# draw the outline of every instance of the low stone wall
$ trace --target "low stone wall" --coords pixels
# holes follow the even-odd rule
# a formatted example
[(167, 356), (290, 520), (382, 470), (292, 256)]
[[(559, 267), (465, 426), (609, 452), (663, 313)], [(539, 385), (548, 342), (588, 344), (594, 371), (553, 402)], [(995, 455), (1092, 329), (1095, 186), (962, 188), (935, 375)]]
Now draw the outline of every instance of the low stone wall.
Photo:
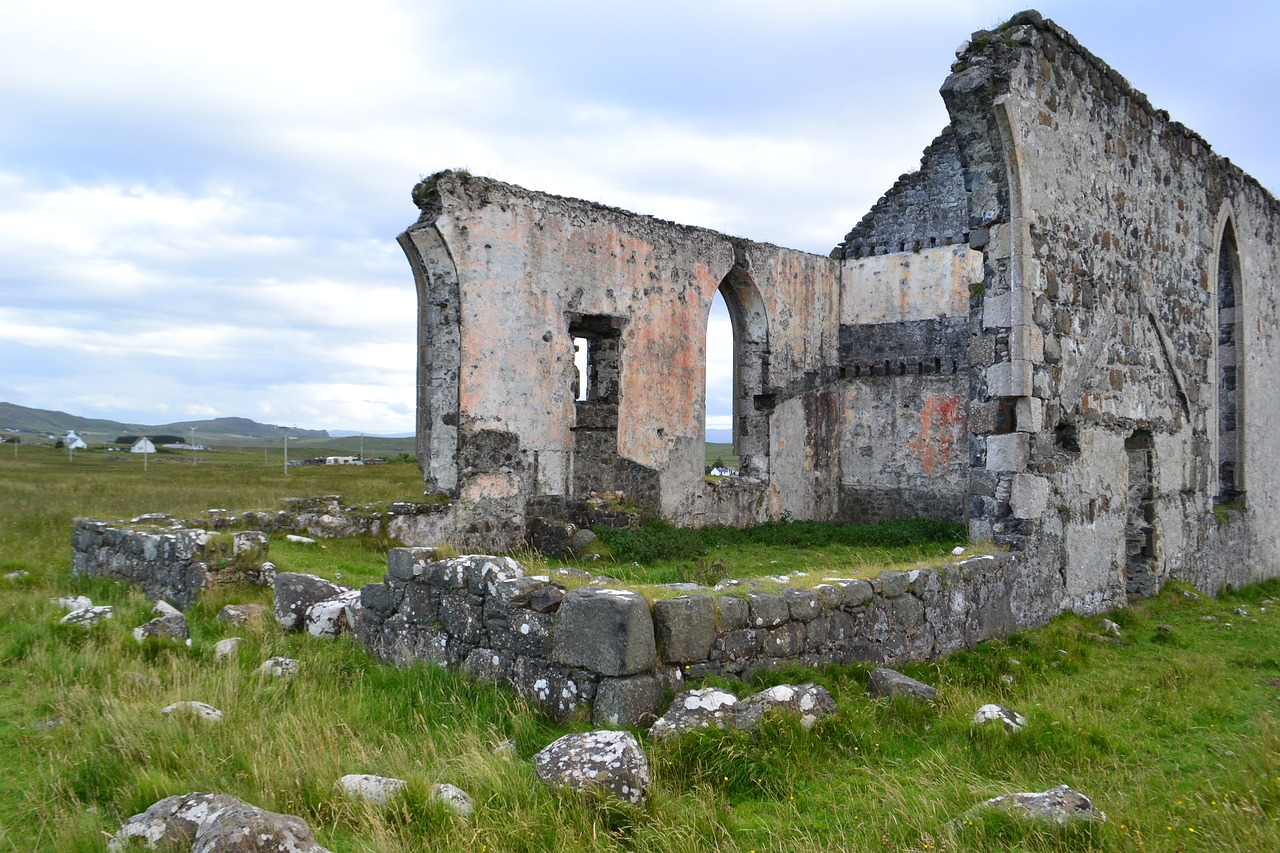
[(558, 720), (589, 707), (595, 723), (638, 724), (657, 711), (667, 688), (677, 689), (685, 676), (738, 675), (752, 668), (792, 663), (807, 666), (932, 658), (1045, 622), (1056, 613), (1045, 590), (1029, 588), (1013, 555), (973, 557), (942, 568), (884, 572), (874, 580), (826, 579), (811, 588), (753, 589), (746, 582), (725, 592), (698, 588), (651, 605), (638, 593), (605, 585), (607, 581), (571, 570), (560, 576), (528, 576), (512, 558), (470, 556), (436, 561), (431, 549), (401, 548), (390, 551), (386, 582), (363, 586), (355, 636), (382, 658), (400, 664), (421, 660), (463, 669), (475, 678), (511, 686)]
[(191, 606), (201, 591), (220, 584), (239, 583), (268, 584), (271, 580), (263, 566), (269, 548), (266, 534), (259, 531), (241, 531), (218, 533), (187, 527), (164, 516), (150, 516), (127, 522), (107, 522), (78, 518), (73, 520), (72, 543), (72, 573), (77, 576), (98, 577), (129, 581), (138, 584), (149, 598), (166, 601), (181, 610)]

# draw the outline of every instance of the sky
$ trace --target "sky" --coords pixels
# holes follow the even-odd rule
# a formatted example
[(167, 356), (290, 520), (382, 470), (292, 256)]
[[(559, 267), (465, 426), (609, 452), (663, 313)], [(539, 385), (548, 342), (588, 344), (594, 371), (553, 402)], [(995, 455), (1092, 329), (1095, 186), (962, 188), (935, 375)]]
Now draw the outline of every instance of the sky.
[[(1024, 6), (999, 2), (652, 0), (646, 3), (365, 0), (361, 3), (222, 0), (217, 4), (0, 0), (0, 401), (137, 424), (237, 415), (280, 425), (389, 434), (413, 431), (416, 306), (412, 274), (394, 238), (417, 218), (409, 191), (421, 176), (453, 166), (520, 185), (821, 254), (829, 252), (948, 122), (938, 90), (960, 44), (976, 29), (994, 27)], [(1277, 147), (1280, 4), (1062, 1), (1038, 7), (1170, 113), (1275, 192), (1280, 189), (1280, 151)], [(709, 326), (709, 427), (728, 426), (728, 318), (718, 313)]]

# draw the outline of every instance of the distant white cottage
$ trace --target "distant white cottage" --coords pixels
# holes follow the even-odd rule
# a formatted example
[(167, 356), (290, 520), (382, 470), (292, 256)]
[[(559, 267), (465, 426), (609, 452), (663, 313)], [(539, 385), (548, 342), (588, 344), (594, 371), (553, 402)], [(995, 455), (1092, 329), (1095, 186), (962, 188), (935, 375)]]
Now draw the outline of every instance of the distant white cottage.
[(152, 454), (156, 453), (156, 448), (149, 438), (143, 437), (136, 440), (131, 447), (131, 452), (135, 453)]
[(87, 449), (87, 445), (74, 431), (69, 429), (66, 434), (62, 439), (62, 445), (67, 448), (72, 449)]

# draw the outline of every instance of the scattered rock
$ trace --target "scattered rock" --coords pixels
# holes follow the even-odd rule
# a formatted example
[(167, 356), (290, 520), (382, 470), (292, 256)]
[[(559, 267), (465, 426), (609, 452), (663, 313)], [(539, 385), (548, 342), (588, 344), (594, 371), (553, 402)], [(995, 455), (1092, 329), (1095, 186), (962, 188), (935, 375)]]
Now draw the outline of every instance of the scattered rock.
[(514, 740), (506, 739), (495, 745), (493, 749), (493, 754), (508, 761), (515, 759), (518, 755), (518, 750)]
[(572, 534), (570, 545), (571, 549), (574, 555), (581, 555), (595, 544), (598, 538), (594, 532), (589, 529), (583, 528)]
[(1121, 637), (1121, 630), (1119, 625), (1110, 619), (1102, 618), (1099, 623), (1101, 628), (1107, 633), (1115, 637)]
[(187, 621), (180, 612), (173, 615), (159, 616), (133, 630), (132, 635), (137, 642), (142, 643), (150, 639), (163, 640), (178, 642), (189, 641), (189, 629)]
[(659, 738), (682, 733), (691, 729), (708, 727), (725, 728), (732, 724), (738, 702), (737, 697), (725, 691), (714, 688), (703, 688), (678, 694), (673, 700), (667, 710), (649, 729), (650, 737)]
[(268, 659), (257, 670), (264, 675), (275, 677), (289, 677), (295, 675), (299, 668), (299, 660), (276, 656)]
[(349, 774), (342, 777), (335, 783), (335, 787), (348, 797), (356, 798), (380, 806), (385, 805), (403, 793), (407, 784), (404, 780), (368, 774)]
[(1173, 627), (1165, 623), (1161, 623), (1156, 626), (1157, 632), (1164, 634), (1169, 634), (1173, 632)]
[(1246, 608), (1242, 607), (1237, 607), (1232, 611), (1235, 615), (1243, 617), (1247, 617), (1251, 614)]
[(1000, 677), (1002, 683), (1006, 685), (1011, 685), (1014, 683), (1015, 679), (1014, 675), (1010, 674), (1004, 674)]
[(14, 581), (29, 577), (30, 573), (25, 570), (18, 570), (14, 571), (8, 572), (4, 575), (5, 581)]
[(277, 621), (285, 630), (301, 630), (304, 626), (305, 615), (312, 605), (336, 598), (345, 593), (350, 592), (348, 588), (313, 575), (283, 572), (277, 574), (274, 589), (274, 614)]
[(60, 624), (77, 625), (83, 627), (90, 627), (104, 620), (113, 618), (113, 606), (88, 606), (71, 611), (61, 618)]
[(72, 611), (94, 607), (91, 599), (86, 596), (74, 596), (68, 597), (49, 598), (51, 604), (60, 609), (66, 611)]
[(972, 725), (981, 726), (989, 722), (998, 721), (1002, 723), (1005, 730), (1011, 732), (1021, 731), (1026, 726), (1026, 719), (1020, 714), (1008, 707), (996, 704), (987, 704), (978, 709), (972, 719)]
[(1187, 590), (1183, 592), (1183, 597), (1186, 599), (1192, 600), (1200, 598), (1200, 595), (1196, 592), (1191, 590)]
[(162, 599), (156, 601), (151, 611), (153, 616), (168, 616), (181, 615), (182, 612), (168, 602)]
[(51, 731), (60, 727), (64, 723), (62, 716), (55, 716), (50, 718), (35, 721), (30, 724), (32, 728), (45, 731)]
[(238, 647), (243, 639), (239, 637), (228, 637), (217, 642), (214, 646), (214, 652), (215, 660), (223, 660), (229, 658), (234, 655)]
[(566, 787), (577, 790), (602, 789), (625, 802), (636, 804), (643, 802), (650, 777), (647, 759), (637, 740), (630, 732), (601, 730), (587, 733), (567, 735), (553, 742), (534, 756), (535, 774), (545, 784)]
[(217, 619), (229, 625), (240, 625), (259, 622), (265, 617), (267, 610), (266, 606), (258, 603), (249, 603), (247, 604), (226, 605), (218, 612)]
[(315, 603), (306, 610), (304, 621), (306, 631), (315, 637), (337, 637), (340, 633), (351, 631), (354, 627), (361, 605), (361, 594), (359, 590), (350, 590), (334, 598)]
[(108, 851), (139, 849), (187, 850), (193, 853), (329, 853), (319, 846), (306, 822), (294, 816), (271, 813), (227, 795), (208, 793), (194, 793), (167, 798), (158, 802), (145, 812), (131, 817), (108, 842)]
[(223, 717), (223, 712), (204, 702), (192, 701), (184, 701), (171, 704), (161, 709), (162, 713), (168, 715), (179, 714), (190, 715), (209, 722), (221, 721)]
[(290, 542), (300, 544), (316, 544), (316, 540), (312, 538), (294, 534), (289, 534), (284, 538)]
[(1066, 785), (1060, 785), (1040, 793), (1017, 793), (989, 799), (980, 805), (984, 807), (1001, 809), (1008, 812), (1019, 813), (1038, 819), (1049, 820), (1062, 825), (1070, 820), (1093, 820), (1106, 821), (1106, 815), (1091, 802), (1088, 797)]
[(465, 819), (470, 818), (474, 810), (474, 801), (472, 797), (460, 788), (448, 783), (436, 783), (431, 790), (431, 797), (442, 804), (447, 808)]
[(758, 725), (766, 713), (777, 710), (798, 715), (803, 728), (811, 728), (818, 720), (836, 712), (836, 703), (825, 688), (809, 683), (796, 686), (780, 685), (767, 689), (740, 701), (734, 711), (734, 726), (743, 729), (751, 729)]
[(964, 554), (967, 550), (962, 546), (957, 546), (951, 550), (951, 554), (954, 556), (960, 556)]
[(934, 701), (937, 689), (888, 668), (877, 668), (871, 673), (866, 691), (867, 695), (881, 697), (903, 696), (916, 701)]
[(1213, 622), (1217, 621), (1217, 617), (1212, 615), (1205, 615), (1201, 617), (1202, 621)]

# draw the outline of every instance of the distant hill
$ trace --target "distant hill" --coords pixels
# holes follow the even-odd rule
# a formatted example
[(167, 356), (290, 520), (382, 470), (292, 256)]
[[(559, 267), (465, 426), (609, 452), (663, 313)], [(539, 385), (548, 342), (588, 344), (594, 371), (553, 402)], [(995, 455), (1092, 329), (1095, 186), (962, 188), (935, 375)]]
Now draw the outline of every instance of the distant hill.
[[(203, 443), (242, 444), (280, 437), (283, 427), (269, 424), (262, 424), (246, 418), (232, 417), (184, 421), (155, 425), (125, 423), (111, 420), (86, 418), (59, 411), (35, 409), (0, 401), (0, 430), (16, 430), (20, 433), (61, 436), (70, 428), (87, 441), (100, 443), (113, 440), (123, 434), (167, 434), (190, 437), (191, 427), (196, 429), (196, 441)], [(302, 438), (326, 439), (330, 437), (327, 431), (290, 428), (288, 434)]]

